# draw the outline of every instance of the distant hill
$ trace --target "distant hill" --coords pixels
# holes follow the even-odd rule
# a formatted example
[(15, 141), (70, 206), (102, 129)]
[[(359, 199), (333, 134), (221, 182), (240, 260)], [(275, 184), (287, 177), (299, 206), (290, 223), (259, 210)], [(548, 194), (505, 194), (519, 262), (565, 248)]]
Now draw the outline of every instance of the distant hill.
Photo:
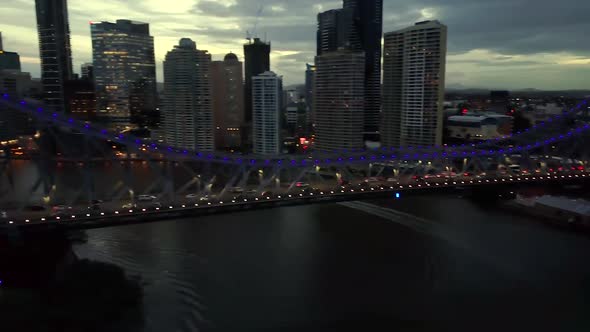
[[(580, 98), (590, 96), (590, 90), (552, 90), (554, 91), (536, 89), (534, 88), (528, 88), (524, 89), (509, 90), (512, 96), (516, 96), (531, 97), (554, 97), (561, 96), (573, 98)], [(474, 88), (465, 88), (461, 89), (455, 88), (448, 88), (445, 90), (447, 94), (466, 95), (489, 95), (491, 90), (492, 89)]]

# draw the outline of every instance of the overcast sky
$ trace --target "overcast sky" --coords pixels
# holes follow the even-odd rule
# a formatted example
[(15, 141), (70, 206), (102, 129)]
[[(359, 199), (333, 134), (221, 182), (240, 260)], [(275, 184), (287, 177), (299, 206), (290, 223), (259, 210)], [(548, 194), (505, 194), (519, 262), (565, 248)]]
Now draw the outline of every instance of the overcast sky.
[[(392, 31), (426, 19), (438, 19), (449, 27), (447, 78), (447, 87), (570, 89), (590, 89), (590, 0), (384, 0), (384, 32)], [(215, 61), (230, 51), (237, 53), (241, 61), (246, 32), (254, 28), (257, 12), (263, 7), (258, 26), (258, 34), (272, 41), (271, 66), (274, 71), (284, 76), (286, 84), (302, 83), (304, 79), (305, 62), (313, 62), (315, 47), (316, 16), (319, 11), (341, 7), (341, 1), (306, 0), (68, 0), (75, 72), (79, 72), (80, 63), (91, 62), (91, 45), (89, 21), (112, 21), (122, 18), (148, 22), (155, 40), (158, 80), (162, 80), (162, 62), (165, 55), (182, 37), (191, 37), (200, 49), (209, 50)], [(34, 0), (0, 0), (0, 30), (4, 34), (4, 49), (19, 52), (24, 69), (39, 77), (39, 65)]]

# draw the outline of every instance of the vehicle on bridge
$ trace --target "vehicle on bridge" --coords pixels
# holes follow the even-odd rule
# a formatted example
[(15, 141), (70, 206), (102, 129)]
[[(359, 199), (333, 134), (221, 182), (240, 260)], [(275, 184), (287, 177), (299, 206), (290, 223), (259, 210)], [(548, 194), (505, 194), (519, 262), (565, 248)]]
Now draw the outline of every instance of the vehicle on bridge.
[(71, 213), (72, 212), (72, 208), (71, 206), (61, 205), (55, 205), (57, 206), (53, 206), (51, 210), (51, 216), (63, 216)]
[(230, 194), (231, 193), (240, 194), (244, 192), (244, 189), (241, 187), (233, 187), (229, 189)]
[(137, 199), (140, 202), (149, 202), (153, 201), (157, 199), (157, 197), (152, 195), (139, 195)]

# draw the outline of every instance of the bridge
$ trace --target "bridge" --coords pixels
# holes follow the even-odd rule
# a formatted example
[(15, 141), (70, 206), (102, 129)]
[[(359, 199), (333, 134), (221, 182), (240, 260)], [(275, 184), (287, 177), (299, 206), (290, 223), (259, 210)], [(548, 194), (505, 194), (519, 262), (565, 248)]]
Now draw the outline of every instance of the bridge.
[(579, 184), (590, 178), (590, 149), (586, 144), (590, 127), (579, 115), (588, 109), (588, 100), (570, 106), (557, 115), (524, 131), (493, 140), (453, 146), (382, 147), (375, 149), (324, 151), (312, 151), (299, 155), (262, 156), (231, 153), (192, 151), (168, 146), (164, 143), (119, 132), (104, 125), (79, 120), (58, 112), (46, 110), (40, 102), (29, 100), (15, 100), (3, 93), (0, 103), (33, 118), (38, 131), (28, 143), (31, 148), (24, 150), (17, 148), (9, 142), (0, 142), (0, 206), (2, 227), (28, 231), (43, 231), (55, 229), (86, 229), (147, 222), (173, 218), (302, 204), (309, 204), (383, 197), (398, 199), (406, 195), (462, 189), (513, 192), (521, 186), (541, 186), (570, 183)]

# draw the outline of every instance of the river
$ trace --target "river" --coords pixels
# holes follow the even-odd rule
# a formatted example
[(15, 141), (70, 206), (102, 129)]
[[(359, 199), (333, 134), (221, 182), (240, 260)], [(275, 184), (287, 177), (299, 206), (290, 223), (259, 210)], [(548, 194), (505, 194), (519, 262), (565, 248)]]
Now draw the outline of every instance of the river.
[(590, 325), (590, 240), (587, 235), (555, 228), (525, 217), (517, 217), (490, 204), (478, 204), (457, 196), (417, 196), (391, 200), (294, 207), (88, 231), (88, 242), (74, 247), (77, 256), (114, 264), (123, 268), (128, 276), (140, 276), (144, 283), (145, 331), (322, 331), (355, 328), (360, 331), (376, 330), (385, 326), (392, 330), (437, 330), (446, 325), (450, 327), (474, 323), (478, 330), (494, 326), (507, 330), (506, 325), (545, 328), (552, 324), (561, 331), (589, 331)]

